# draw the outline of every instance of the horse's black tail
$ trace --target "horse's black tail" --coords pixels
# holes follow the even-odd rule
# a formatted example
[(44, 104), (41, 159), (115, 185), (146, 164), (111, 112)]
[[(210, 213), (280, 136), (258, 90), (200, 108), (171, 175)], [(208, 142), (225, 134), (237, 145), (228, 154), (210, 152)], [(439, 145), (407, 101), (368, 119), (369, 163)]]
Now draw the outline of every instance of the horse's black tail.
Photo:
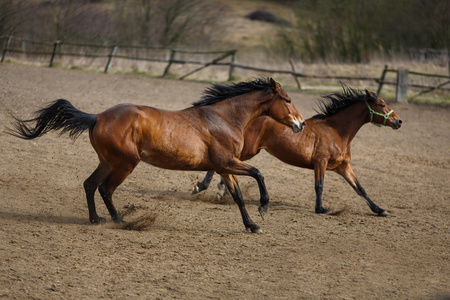
[(13, 124), (13, 128), (8, 128), (7, 133), (16, 137), (28, 140), (34, 139), (43, 135), (52, 130), (61, 130), (60, 134), (69, 133), (69, 136), (74, 140), (85, 131), (94, 127), (97, 121), (97, 116), (83, 112), (77, 109), (68, 101), (64, 99), (60, 99), (53, 102), (48, 106), (39, 110), (34, 114), (34, 118), (26, 120), (22, 120), (14, 116), (15, 121)]

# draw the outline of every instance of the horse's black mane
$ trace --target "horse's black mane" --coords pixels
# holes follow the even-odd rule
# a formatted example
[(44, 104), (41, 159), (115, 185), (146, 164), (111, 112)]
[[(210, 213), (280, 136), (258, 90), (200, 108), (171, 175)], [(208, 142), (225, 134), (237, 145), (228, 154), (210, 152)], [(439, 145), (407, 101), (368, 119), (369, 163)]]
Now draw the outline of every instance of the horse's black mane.
[(318, 113), (311, 118), (325, 119), (339, 112), (357, 102), (364, 101), (372, 101), (377, 99), (379, 97), (373, 92), (374, 97), (370, 97), (358, 90), (353, 89), (345, 85), (342, 85), (343, 93), (335, 93), (328, 95), (322, 97), (317, 104), (319, 108), (314, 110)]
[(209, 105), (234, 97), (256, 90), (261, 90), (266, 89), (268, 93), (272, 92), (272, 84), (266, 79), (260, 78), (252, 81), (246, 82), (234, 83), (230, 85), (213, 84), (203, 92), (202, 98), (198, 101), (193, 103), (193, 106), (204, 106)]

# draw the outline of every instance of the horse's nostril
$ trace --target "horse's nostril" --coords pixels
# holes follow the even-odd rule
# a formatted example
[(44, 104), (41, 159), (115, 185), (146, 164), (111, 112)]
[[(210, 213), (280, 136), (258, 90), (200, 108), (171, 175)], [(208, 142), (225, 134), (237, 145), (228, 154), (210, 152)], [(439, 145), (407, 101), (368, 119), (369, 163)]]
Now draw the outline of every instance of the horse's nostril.
[(400, 118), (398, 121), (399, 124), (402, 124), (402, 120)]
[(306, 125), (306, 123), (304, 120), (301, 124), (301, 125), (303, 129)]

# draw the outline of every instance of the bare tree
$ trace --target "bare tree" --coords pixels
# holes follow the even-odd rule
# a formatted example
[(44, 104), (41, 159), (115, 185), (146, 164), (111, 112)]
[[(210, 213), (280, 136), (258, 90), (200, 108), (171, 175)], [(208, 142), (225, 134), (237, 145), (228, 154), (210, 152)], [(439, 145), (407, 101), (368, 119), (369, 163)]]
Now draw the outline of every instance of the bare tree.
[(0, 35), (12, 35), (16, 33), (17, 28), (19, 24), (19, 20), (18, 16), (20, 13), (20, 7), (21, 1), (0, 0)]

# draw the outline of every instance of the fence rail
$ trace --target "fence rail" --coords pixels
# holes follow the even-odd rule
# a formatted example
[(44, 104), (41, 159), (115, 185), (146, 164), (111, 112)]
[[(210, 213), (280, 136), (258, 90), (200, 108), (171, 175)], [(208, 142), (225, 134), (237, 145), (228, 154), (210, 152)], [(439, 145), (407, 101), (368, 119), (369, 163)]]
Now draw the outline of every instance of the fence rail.
[[(241, 69), (250, 70), (258, 72), (289, 75), (293, 77), (296, 82), (299, 89), (303, 89), (299, 78), (370, 81), (378, 83), (378, 94), (380, 94), (384, 85), (393, 85), (397, 86), (397, 101), (406, 101), (406, 99), (399, 99), (399, 95), (403, 93), (406, 98), (406, 90), (399, 93), (399, 89), (411, 87), (424, 89), (413, 97), (436, 90), (444, 90), (449, 91), (449, 89), (444, 87), (450, 83), (450, 76), (423, 73), (406, 70), (406, 73), (401, 70), (391, 69), (385, 66), (380, 77), (319, 75), (300, 73), (296, 71), (294, 62), (289, 60), (292, 70), (278, 70), (249, 66), (235, 63), (235, 59), (237, 50), (213, 51), (193, 51), (182, 49), (154, 46), (132, 45), (104, 45), (55, 41), (56, 42), (43, 42), (12, 36), (0, 36), (0, 45), (3, 44), (3, 48), (1, 62), (5, 60), (7, 53), (20, 53), (28, 55), (45, 56), (50, 56), (49, 68), (53, 66), (56, 55), (61, 56), (87, 57), (90, 58), (103, 58), (107, 61), (103, 72), (108, 72), (114, 59), (120, 59), (161, 63), (167, 64), (161, 77), (165, 77), (169, 73), (170, 69), (173, 64), (184, 64), (199, 65), (201, 66), (179, 77), (180, 81), (181, 80), (199, 71), (211, 66), (226, 66), (229, 68), (228, 77), (229, 82), (233, 77), (233, 72), (237, 69)], [(448, 81), (438, 83), (433, 86), (409, 83), (407, 81), (408, 74), (416, 76), (423, 76), (444, 79)], [(133, 51), (139, 50), (154, 51), (158, 50), (163, 52), (167, 58), (159, 58), (131, 55), (127, 55), (117, 54), (118, 49)], [(207, 55), (218, 55), (207, 62), (189, 59), (190, 60), (176, 59), (176, 54)], [(86, 52), (79, 50), (75, 52), (63, 50), (68, 46), (73, 47), (88, 48), (90, 52)], [(389, 81), (385, 79), (387, 73), (397, 73), (397, 81)], [(20, 48), (11, 46), (12, 41), (22, 43)], [(39, 46), (31, 49), (27, 49), (27, 44)], [(226, 58), (230, 58), (230, 62), (224, 62)], [(52, 50), (42, 50), (42, 47)], [(402, 79), (400, 73), (405, 74)], [(101, 53), (95, 53), (95, 51), (101, 51)]]
[[(4, 45), (2, 53), (1, 63), (5, 60), (7, 53), (20, 53), (28, 55), (45, 56), (50, 56), (49, 68), (53, 66), (54, 60), (56, 55), (63, 56), (68, 56), (94, 58), (105, 58), (107, 61), (103, 72), (107, 73), (112, 64), (113, 59), (121, 59), (163, 63), (167, 63), (163, 76), (167, 75), (172, 64), (183, 64), (202, 65), (202, 67), (190, 73), (184, 75), (179, 79), (183, 79), (202, 69), (212, 65), (218, 65), (219, 62), (231, 56), (231, 63), (226, 64), (230, 67), (229, 78), (231, 80), (234, 58), (236, 54), (236, 50), (216, 51), (194, 51), (182, 49), (161, 47), (157, 46), (127, 45), (120, 44), (114, 45), (102, 45), (56, 41), (52, 43), (48, 42), (43, 42), (11, 36), (2, 36), (0, 39)], [(164, 52), (170, 53), (170, 59), (115, 54), (119, 48), (127, 50), (160, 50)], [(206, 63), (200, 61), (190, 60), (175, 59), (176, 54), (207, 55), (221, 55)], [(70, 46), (87, 48), (91, 48), (91, 51), (86, 53), (65, 51), (63, 46)], [(25, 43), (33, 45), (38, 45), (42, 47), (52, 48), (52, 50), (26, 50)], [(21, 48), (10, 47), (13, 40), (22, 44)], [(93, 53), (92, 49), (98, 49), (109, 52), (97, 53)]]

